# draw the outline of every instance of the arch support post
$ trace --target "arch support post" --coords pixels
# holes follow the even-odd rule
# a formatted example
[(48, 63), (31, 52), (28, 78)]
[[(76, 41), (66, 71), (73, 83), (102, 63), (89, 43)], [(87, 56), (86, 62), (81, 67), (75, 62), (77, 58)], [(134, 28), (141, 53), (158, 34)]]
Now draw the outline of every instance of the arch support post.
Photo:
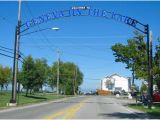
[(19, 46), (20, 42), (20, 33), (21, 19), (21, 0), (17, 1), (19, 2), (18, 9), (18, 21), (15, 32), (15, 38), (14, 53), (13, 68), (13, 76), (12, 80), (13, 78), (12, 83), (12, 94), (9, 106), (16, 106), (17, 104), (16, 96), (17, 94), (17, 78), (18, 66), (19, 54), (19, 50), (20, 44)]
[(149, 29), (149, 25), (147, 24), (145, 27), (145, 32), (147, 36), (147, 59), (148, 63), (147, 67), (148, 79), (148, 92), (147, 90), (148, 94), (148, 108), (151, 108), (152, 106), (153, 91), (153, 82), (152, 67), (152, 34), (151, 34)]

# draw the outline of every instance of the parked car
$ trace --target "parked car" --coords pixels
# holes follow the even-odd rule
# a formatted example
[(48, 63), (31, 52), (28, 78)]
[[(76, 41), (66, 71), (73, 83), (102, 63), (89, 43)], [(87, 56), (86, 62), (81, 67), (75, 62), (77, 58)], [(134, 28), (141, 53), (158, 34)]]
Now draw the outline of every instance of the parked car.
[(112, 92), (114, 93), (112, 94), (117, 95), (117, 94), (121, 95), (125, 95), (123, 96), (128, 95), (127, 91), (126, 93), (125, 90), (118, 90), (120, 91), (117, 90)]
[(160, 102), (160, 92), (156, 91), (158, 92), (154, 92), (153, 95), (153, 102)]
[(91, 93), (85, 93), (85, 95), (91, 95)]
[(139, 92), (131, 92), (131, 95), (132, 97), (136, 97), (138, 93)]
[(146, 92), (145, 94), (144, 94), (140, 96), (138, 96), (136, 97), (137, 101), (139, 101), (143, 103), (145, 105), (149, 104), (148, 103), (148, 96)]
[(116, 95), (118, 94), (121, 95), (121, 92), (119, 91), (114, 91), (113, 94)]
[[(147, 94), (144, 94), (140, 96), (137, 96), (137, 100), (144, 103), (148, 101), (149, 97)], [(153, 95), (153, 100), (151, 101), (156, 102), (160, 102), (160, 92), (154, 92)]]

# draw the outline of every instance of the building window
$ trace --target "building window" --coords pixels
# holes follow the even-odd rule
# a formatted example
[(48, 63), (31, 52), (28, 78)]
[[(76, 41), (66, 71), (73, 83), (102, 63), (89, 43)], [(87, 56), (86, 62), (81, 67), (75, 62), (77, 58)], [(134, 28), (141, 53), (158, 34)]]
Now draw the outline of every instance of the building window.
[(108, 86), (107, 84), (107, 88), (110, 90), (112, 90), (114, 86), (113, 84), (109, 84)]
[(109, 81), (106, 81), (106, 88), (109, 88), (107, 89), (112, 90), (114, 86), (114, 83), (111, 82), (111, 80), (107, 80)]

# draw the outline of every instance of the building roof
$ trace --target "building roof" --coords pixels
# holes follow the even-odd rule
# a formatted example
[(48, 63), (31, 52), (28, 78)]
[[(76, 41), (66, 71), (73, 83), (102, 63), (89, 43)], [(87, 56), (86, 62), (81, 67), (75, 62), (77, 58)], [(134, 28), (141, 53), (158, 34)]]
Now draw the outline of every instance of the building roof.
[(115, 73), (116, 74), (114, 74), (109, 77), (117, 76), (121, 77), (123, 77), (119, 75)]
[(107, 76), (104, 78), (109, 78), (109, 79), (114, 77), (115, 76), (122, 77), (126, 79), (128, 79), (128, 77), (124, 77), (119, 75), (116, 73), (112, 74), (111, 76)]

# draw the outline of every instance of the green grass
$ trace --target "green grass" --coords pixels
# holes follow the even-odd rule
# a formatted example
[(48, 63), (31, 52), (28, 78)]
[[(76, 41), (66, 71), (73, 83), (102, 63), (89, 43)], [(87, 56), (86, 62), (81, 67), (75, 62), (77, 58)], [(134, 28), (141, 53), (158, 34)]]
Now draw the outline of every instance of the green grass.
[(134, 104), (130, 104), (129, 107), (130, 107), (134, 109), (135, 109), (148, 113), (150, 115), (157, 117), (160, 115), (160, 104), (155, 104), (152, 106), (156, 108), (151, 109), (146, 108), (141, 104), (136, 104), (138, 105)]
[[(26, 98), (25, 93), (20, 93), (18, 98), (18, 94), (17, 96), (17, 100), (18, 106), (22, 106), (23, 105), (36, 103), (45, 101), (58, 99), (68, 97), (70, 96), (61, 95), (58, 95), (58, 96), (52, 93), (36, 93), (32, 95), (28, 95)], [(0, 109), (8, 107), (6, 105), (8, 102), (9, 104), (9, 102), (11, 98), (11, 92), (0, 92)]]

